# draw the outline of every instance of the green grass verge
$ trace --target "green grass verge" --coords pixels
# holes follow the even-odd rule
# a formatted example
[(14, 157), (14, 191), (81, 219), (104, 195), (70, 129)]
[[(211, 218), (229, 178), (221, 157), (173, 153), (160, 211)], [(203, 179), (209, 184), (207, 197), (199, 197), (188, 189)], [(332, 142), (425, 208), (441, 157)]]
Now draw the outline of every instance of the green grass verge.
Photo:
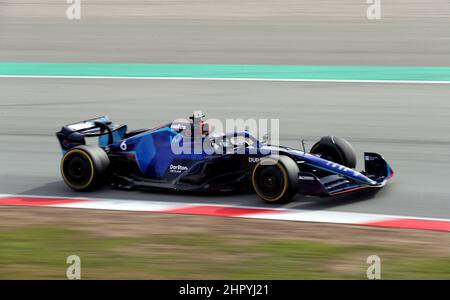
[(64, 279), (67, 267), (66, 258), (74, 254), (81, 258), (81, 279), (322, 279), (365, 279), (367, 266), (366, 259), (368, 255), (375, 254), (381, 256), (382, 266), (381, 274), (383, 279), (401, 279), (405, 278), (436, 279), (450, 278), (450, 255), (441, 257), (429, 256), (423, 253), (414, 253), (414, 249), (401, 249), (390, 246), (373, 246), (340, 244), (292, 239), (286, 240), (257, 239), (249, 236), (239, 237), (226, 235), (192, 234), (154, 235), (134, 238), (120, 237), (100, 237), (91, 233), (62, 226), (35, 226), (0, 232), (0, 279)]

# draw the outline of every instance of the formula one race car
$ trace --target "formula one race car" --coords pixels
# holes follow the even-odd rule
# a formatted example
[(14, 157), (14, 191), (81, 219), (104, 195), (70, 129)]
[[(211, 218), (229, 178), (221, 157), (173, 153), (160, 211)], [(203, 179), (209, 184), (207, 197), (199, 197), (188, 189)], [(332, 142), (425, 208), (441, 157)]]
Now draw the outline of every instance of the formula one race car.
[[(185, 121), (170, 123), (156, 128), (127, 131), (127, 126), (113, 124), (106, 116), (65, 126), (56, 134), (62, 149), (61, 173), (66, 184), (75, 191), (91, 190), (105, 184), (122, 189), (158, 189), (199, 192), (253, 191), (266, 202), (273, 203), (288, 202), (296, 194), (320, 196), (330, 196), (349, 192), (360, 189), (383, 187), (393, 175), (393, 171), (381, 155), (368, 152), (364, 153), (365, 171), (358, 172), (354, 169), (356, 165), (356, 155), (350, 143), (341, 138), (330, 136), (322, 137), (308, 152), (281, 146), (275, 146), (266, 141), (258, 140), (247, 130), (224, 133), (210, 133), (208, 123), (204, 122), (202, 113), (198, 112)], [(174, 151), (174, 144), (193, 151)], [(85, 144), (90, 137), (98, 139), (95, 145)]]

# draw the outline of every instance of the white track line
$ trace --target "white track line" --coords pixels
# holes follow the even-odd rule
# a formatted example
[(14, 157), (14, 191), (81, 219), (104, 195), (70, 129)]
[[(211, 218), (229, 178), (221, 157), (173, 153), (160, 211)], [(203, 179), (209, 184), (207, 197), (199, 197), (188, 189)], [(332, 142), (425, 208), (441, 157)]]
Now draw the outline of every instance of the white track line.
[(108, 198), (98, 198), (59, 196), (31, 195), (13, 194), (0, 194), (0, 198), (15, 197), (53, 199), (63, 199), (86, 200), (86, 202), (81, 202), (45, 205), (48, 206), (57, 207), (96, 209), (133, 211), (162, 211), (168, 209), (193, 207), (196, 206), (207, 206), (229, 208), (234, 208), (262, 210), (267, 209), (275, 211), (277, 213), (260, 213), (250, 216), (244, 216), (246, 217), (266, 219), (293, 220), (302, 220), (324, 222), (346, 223), (350, 218), (357, 222), (362, 220), (381, 219), (416, 219), (434, 221), (450, 221), (450, 219), (397, 215), (380, 214), (360, 212), (337, 211), (321, 210), (309, 210), (267, 206), (245, 206), (229, 204), (224, 204), (192, 202), (181, 202), (161, 201), (139, 200), (118, 199)]
[(128, 211), (134, 211), (136, 212), (143, 211), (155, 212), (179, 208), (181, 206), (181, 203), (153, 201), (130, 200), (126, 200), (106, 199), (98, 200), (94, 198), (90, 198), (88, 202), (81, 202), (60, 204), (48, 205), (54, 207), (72, 208), (95, 209), (105, 210)]
[(450, 81), (438, 81), (416, 80), (345, 80), (323, 79), (287, 79), (279, 78), (281, 79), (273, 78), (275, 79), (267, 78), (220, 78), (198, 77), (137, 77), (115, 76), (44, 76), (22, 75), (0, 75), (0, 78), (31, 78), (54, 79), (114, 79), (137, 80), (190, 80), (213, 81), (256, 81), (279, 82), (307, 82), (340, 83), (370, 83), (381, 84), (379, 83), (388, 84), (450, 84)]
[(450, 219), (442, 219), (365, 213), (330, 211), (320, 210), (316, 211), (310, 210), (263, 207), (259, 207), (197, 203), (192, 203), (157, 201), (111, 199), (54, 197), (26, 195), (0, 195), (0, 205), (4, 205), (50, 207), (123, 211), (167, 213), (245, 218), (307, 222), (311, 222), (335, 224), (347, 224), (359, 226), (391, 227), (396, 228), (423, 230), (430, 230), (450, 232)]

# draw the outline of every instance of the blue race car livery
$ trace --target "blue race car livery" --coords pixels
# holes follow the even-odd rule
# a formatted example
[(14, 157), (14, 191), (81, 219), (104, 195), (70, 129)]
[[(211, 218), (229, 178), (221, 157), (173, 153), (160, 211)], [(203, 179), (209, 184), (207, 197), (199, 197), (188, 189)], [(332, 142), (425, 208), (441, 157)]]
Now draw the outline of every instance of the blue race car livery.
[[(188, 122), (170, 123), (156, 128), (128, 131), (127, 126), (114, 124), (106, 117), (102, 117), (64, 126), (56, 134), (62, 150), (61, 171), (64, 182), (71, 188), (77, 191), (88, 191), (106, 184), (112, 187), (122, 189), (157, 189), (198, 192), (230, 192), (253, 191), (267, 203), (280, 203), (289, 201), (297, 194), (320, 196), (331, 196), (361, 189), (382, 188), (393, 176), (393, 170), (380, 154), (368, 152), (364, 153), (365, 170), (360, 172), (356, 171), (356, 156), (352, 146), (344, 139), (332, 136), (323, 137), (308, 151), (273, 145), (257, 139), (247, 130), (211, 134), (202, 114), (194, 114)], [(93, 137), (98, 139), (95, 145), (86, 144), (87, 139)], [(174, 144), (193, 151), (174, 151)]]

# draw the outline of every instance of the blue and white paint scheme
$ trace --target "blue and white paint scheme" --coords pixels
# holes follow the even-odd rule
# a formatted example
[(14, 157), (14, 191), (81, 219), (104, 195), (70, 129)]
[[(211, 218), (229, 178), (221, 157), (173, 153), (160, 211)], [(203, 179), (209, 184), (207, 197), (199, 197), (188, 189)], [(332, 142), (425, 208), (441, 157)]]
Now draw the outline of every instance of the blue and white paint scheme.
[[(379, 188), (384, 186), (393, 175), (392, 169), (380, 154), (368, 152), (364, 154), (365, 170), (360, 172), (348, 167), (301, 150), (281, 146), (271, 145), (259, 140), (248, 131), (231, 132), (201, 135), (201, 139), (187, 138), (183, 132), (174, 128), (172, 123), (152, 129), (147, 129), (136, 132), (127, 132), (127, 125), (115, 125), (106, 117), (98, 118), (64, 126), (57, 134), (63, 153), (78, 145), (84, 145), (88, 137), (98, 137), (98, 145), (106, 151), (111, 161), (117, 166), (116, 171), (120, 176), (131, 182), (145, 182), (149, 185), (156, 185), (178, 189), (188, 189), (187, 183), (180, 184), (180, 178), (193, 174), (207, 165), (213, 167), (215, 176), (219, 178), (223, 175), (237, 180), (246, 176), (261, 158), (270, 155), (283, 155), (288, 156), (296, 162), (299, 168), (298, 180), (300, 194), (328, 196), (365, 188)], [(179, 142), (189, 143), (188, 148), (192, 149), (200, 147), (201, 151), (185, 153), (174, 153), (172, 145)], [(247, 142), (241, 152), (235, 150), (239, 147), (231, 142), (233, 137), (243, 137)], [(215, 147), (221, 147), (226, 150), (222, 152), (210, 152)], [(204, 189), (208, 188), (208, 182), (196, 183)], [(236, 167), (235, 171), (227, 169), (227, 166)], [(203, 145), (211, 145), (207, 150)], [(119, 174), (123, 168), (125, 174)], [(235, 183), (231, 179), (230, 187)]]

